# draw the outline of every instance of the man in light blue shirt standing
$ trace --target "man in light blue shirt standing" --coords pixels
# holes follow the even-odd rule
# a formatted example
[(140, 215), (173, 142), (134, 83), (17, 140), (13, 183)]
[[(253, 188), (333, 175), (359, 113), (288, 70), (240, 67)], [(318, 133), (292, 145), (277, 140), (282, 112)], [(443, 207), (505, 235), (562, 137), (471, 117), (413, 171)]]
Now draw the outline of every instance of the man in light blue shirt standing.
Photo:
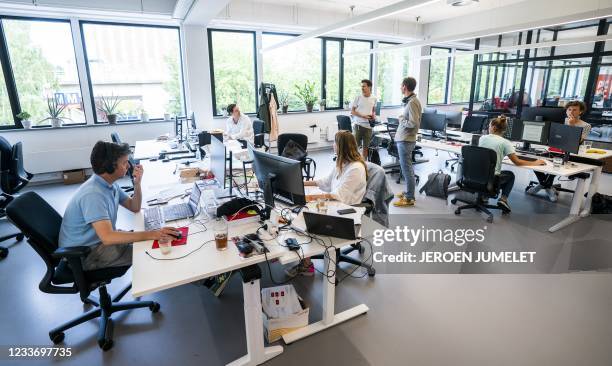
[(132, 257), (132, 242), (148, 240), (171, 240), (178, 236), (179, 231), (170, 227), (166, 227), (159, 230), (136, 232), (116, 231), (117, 214), (119, 205), (135, 213), (140, 212), (142, 199), (141, 181), (144, 172), (142, 166), (136, 165), (133, 172), (134, 182), (134, 193), (131, 198), (120, 188), (116, 181), (125, 176), (129, 167), (129, 145), (98, 141), (92, 150), (90, 159), (94, 174), (84, 183), (79, 188), (68, 204), (62, 222), (59, 238), (59, 247), (84, 246), (92, 246), (92, 250), (83, 263), (83, 269), (88, 270), (111, 267), (131, 265)]

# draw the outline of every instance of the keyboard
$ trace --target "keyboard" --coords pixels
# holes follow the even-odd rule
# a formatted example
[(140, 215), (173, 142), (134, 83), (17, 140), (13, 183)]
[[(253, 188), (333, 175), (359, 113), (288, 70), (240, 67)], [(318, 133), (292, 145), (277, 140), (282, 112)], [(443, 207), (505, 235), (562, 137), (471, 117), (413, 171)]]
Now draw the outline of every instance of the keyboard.
[(166, 221), (171, 221), (186, 218), (192, 216), (193, 214), (188, 204), (186, 202), (181, 204), (171, 205), (163, 208), (164, 217)]
[(146, 208), (144, 211), (144, 227), (146, 231), (156, 230), (161, 228), (163, 220), (160, 207), (153, 207), (151, 208)]

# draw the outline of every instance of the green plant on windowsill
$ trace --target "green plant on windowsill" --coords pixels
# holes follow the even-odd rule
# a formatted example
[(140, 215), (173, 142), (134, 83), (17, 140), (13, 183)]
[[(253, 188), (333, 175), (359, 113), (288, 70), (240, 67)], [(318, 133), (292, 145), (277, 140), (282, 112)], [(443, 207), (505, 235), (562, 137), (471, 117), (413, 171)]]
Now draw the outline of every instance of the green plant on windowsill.
[(302, 87), (296, 84), (294, 85), (297, 90), (296, 96), (306, 105), (307, 112), (312, 112), (314, 104), (318, 99), (315, 93), (315, 82), (306, 81)]
[(62, 116), (63, 113), (67, 106), (59, 103), (58, 102), (55, 97), (47, 98), (48, 114), (50, 116), (40, 121), (42, 122), (47, 120), (51, 120), (51, 125), (56, 128), (61, 127), (63, 120), (68, 118)]
[(279, 100), (282, 109), (282, 113), (285, 114), (288, 112), (289, 100), (289, 95), (288, 93), (283, 91), (280, 95), (280, 102)]
[(100, 97), (98, 109), (105, 114), (109, 124), (116, 124), (117, 120), (117, 111), (118, 107), (121, 102), (120, 98), (111, 94), (111, 96), (102, 96)]
[(30, 121), (31, 116), (28, 112), (24, 111), (23, 111), (15, 116), (20, 120), (22, 125), (24, 129), (29, 129), (31, 126), (31, 119)]

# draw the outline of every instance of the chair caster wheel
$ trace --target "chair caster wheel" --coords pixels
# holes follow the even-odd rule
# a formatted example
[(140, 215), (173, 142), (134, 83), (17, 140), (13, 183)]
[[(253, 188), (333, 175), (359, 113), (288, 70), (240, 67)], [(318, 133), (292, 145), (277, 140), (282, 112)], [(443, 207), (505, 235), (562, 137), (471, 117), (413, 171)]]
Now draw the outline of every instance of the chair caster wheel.
[(149, 305), (149, 308), (152, 313), (157, 313), (160, 309), (160, 304), (155, 302), (153, 304)]
[(49, 334), (51, 340), (54, 344), (58, 344), (62, 342), (63, 341), (65, 337), (65, 333), (61, 332), (59, 333), (53, 334)]
[(461, 211), (458, 209), (457, 209), (454, 211), (455, 215), (460, 215)]
[(370, 277), (374, 277), (376, 273), (376, 272), (375, 268), (372, 267), (367, 270), (369, 278)]
[(18, 241), (22, 241), (24, 238), (24, 234), (20, 234), (16, 236), (16, 240)]
[(112, 339), (108, 339), (104, 338), (106, 339), (98, 340), (98, 344), (100, 348), (104, 351), (108, 351), (109, 350), (113, 347), (114, 343)]
[(530, 186), (526, 186), (528, 187), (525, 187), (524, 191), (525, 189), (525, 192), (528, 192), (530, 188), (533, 188)]
[(9, 253), (9, 249), (7, 248), (0, 247), (0, 259), (3, 259), (7, 257)]
[(493, 223), (493, 217), (489, 217), (485, 220), (489, 223)]
[(451, 199), (451, 202), (453, 205), (457, 203), (457, 199), (456, 198), (452, 198), (454, 199)]

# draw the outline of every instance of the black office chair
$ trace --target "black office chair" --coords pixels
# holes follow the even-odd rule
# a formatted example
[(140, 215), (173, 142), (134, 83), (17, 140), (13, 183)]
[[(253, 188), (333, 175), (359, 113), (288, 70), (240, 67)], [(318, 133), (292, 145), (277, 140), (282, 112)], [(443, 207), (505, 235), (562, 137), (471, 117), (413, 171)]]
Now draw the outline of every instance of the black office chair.
[(467, 204), (459, 207), (455, 210), (455, 214), (459, 215), (463, 209), (473, 209), (488, 214), (487, 222), (493, 223), (493, 216), (489, 209), (501, 209), (500, 207), (487, 204), (486, 200), (497, 197), (499, 189), (499, 183), (495, 171), (497, 156), (494, 150), (477, 146), (466, 145), (462, 147), (462, 162), (461, 177), (456, 181), (461, 190), (471, 193), (476, 193), (477, 197), (475, 202), (471, 202), (460, 198), (454, 197), (450, 202), (455, 205), (457, 201), (467, 203)]
[[(481, 134), (483, 130), (486, 126), (488, 122), (487, 116), (467, 116), (464, 121), (461, 127), (461, 131), (467, 133)], [(445, 161), (445, 165), (447, 168), (452, 161), (451, 168), (451, 172), (453, 172), (459, 160), (458, 156), (454, 157)]]
[[(23, 162), (23, 150), (21, 141), (12, 146), (7, 140), (0, 136), (0, 186), (1, 190), (0, 195), (0, 220), (6, 216), (5, 209), (10, 202), (14, 199), (13, 195), (17, 193), (27, 185), (34, 175), (25, 170)], [(0, 242), (15, 238), (16, 242), (20, 242), (24, 237), (22, 233), (18, 231), (13, 231), (0, 237)], [(9, 253), (9, 247), (0, 247), (0, 259), (6, 258)]]
[[(131, 150), (128, 160), (129, 167), (127, 173), (129, 177), (132, 184), (131, 186), (121, 186), (122, 190), (127, 193), (132, 192), (134, 189), (133, 183), (134, 181), (133, 175), (134, 167), (136, 164), (135, 160), (133, 158), (133, 148), (134, 147), (130, 146), (130, 150)], [(122, 142), (117, 132), (112, 132), (111, 134), (111, 138), (114, 143), (118, 144), (122, 144)]]
[[(107, 291), (106, 286), (113, 279), (123, 276), (130, 266), (115, 267), (86, 271), (82, 267), (82, 260), (91, 252), (91, 247), (83, 246), (59, 248), (58, 241), (62, 218), (50, 205), (37, 194), (33, 192), (27, 192), (13, 200), (7, 207), (7, 216), (25, 235), (33, 248), (45, 262), (47, 269), (39, 285), (41, 291), (52, 294), (79, 294), (81, 301), (86, 304), (93, 304), (96, 308), (87, 312), (72, 320), (51, 330), (49, 336), (54, 345), (62, 342), (65, 336), (64, 331), (95, 318), (99, 318), (100, 326), (98, 336), (98, 345), (105, 351), (113, 347), (112, 333), (113, 329), (112, 314), (119, 311), (147, 307), (154, 313), (158, 312), (161, 306), (157, 303), (150, 301), (136, 301), (117, 303), (131, 288), (131, 284), (115, 296), (111, 298)], [(99, 302), (89, 298), (90, 293), (97, 288), (99, 292)]]
[[(401, 169), (399, 163), (399, 156), (395, 139), (395, 135), (397, 131), (398, 125), (387, 123), (387, 132), (390, 138), (389, 142), (387, 146), (387, 151), (388, 155), (394, 157), (397, 161), (396, 163), (390, 164), (383, 166), (386, 174), (399, 174), (396, 180), (396, 184), (400, 184), (402, 177), (403, 179)], [(415, 174), (415, 182), (417, 186), (420, 181), (420, 177)], [(414, 150), (412, 156), (413, 162), (415, 159), (415, 155)]]
[(255, 148), (259, 148), (264, 147), (264, 148), (266, 152), (270, 149), (269, 148), (265, 143), (264, 122), (258, 119), (254, 119), (253, 122), (254, 140), (254, 144), (253, 144)]
[[(291, 133), (279, 134), (277, 142), (278, 155), (281, 157), (287, 143), (292, 140), (298, 145), (306, 152), (307, 150), (308, 138), (305, 134)], [(314, 179), (316, 172), (316, 162), (312, 159), (306, 156), (301, 160), (302, 168), (304, 171), (304, 179), (309, 180)], [(311, 168), (314, 167), (314, 169), (311, 174)]]
[(337, 115), (336, 117), (338, 125), (338, 130), (344, 130), (352, 132), (352, 124), (351, 119), (349, 116), (345, 115)]

